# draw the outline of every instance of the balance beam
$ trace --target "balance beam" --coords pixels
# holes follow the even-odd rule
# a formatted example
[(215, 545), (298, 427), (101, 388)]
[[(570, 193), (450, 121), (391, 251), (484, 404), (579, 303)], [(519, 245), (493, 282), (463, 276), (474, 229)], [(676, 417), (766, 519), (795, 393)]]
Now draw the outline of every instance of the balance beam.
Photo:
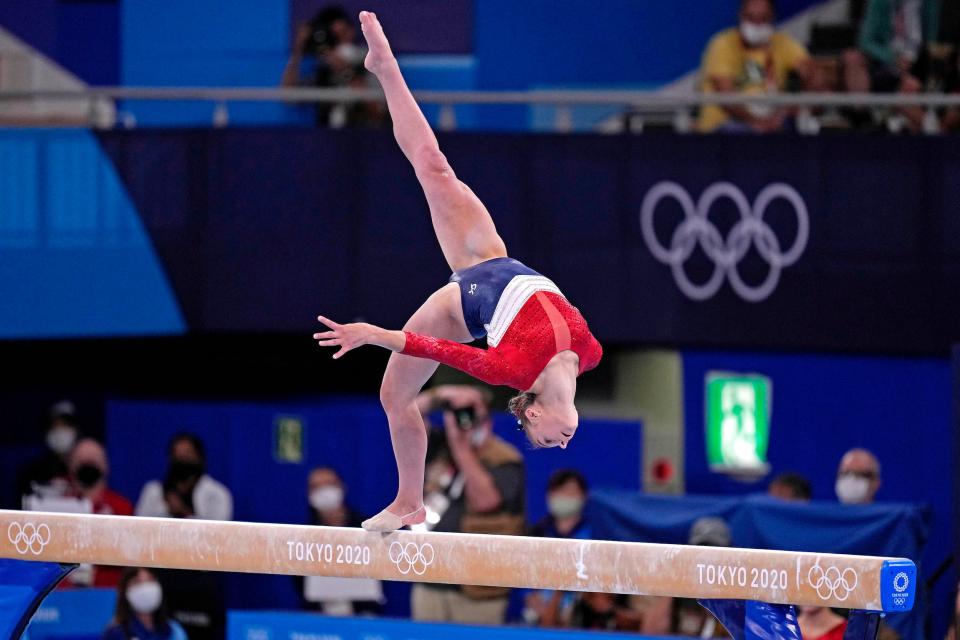
[(359, 529), (216, 521), (65, 514), (0, 510), (0, 557), (24, 560), (250, 573), (352, 577), (407, 581), (700, 598), (753, 600), (771, 603), (826, 606), (875, 611), (905, 611), (912, 607), (917, 580), (914, 563), (907, 559), (765, 550), (472, 534), (395, 532), (384, 535)]

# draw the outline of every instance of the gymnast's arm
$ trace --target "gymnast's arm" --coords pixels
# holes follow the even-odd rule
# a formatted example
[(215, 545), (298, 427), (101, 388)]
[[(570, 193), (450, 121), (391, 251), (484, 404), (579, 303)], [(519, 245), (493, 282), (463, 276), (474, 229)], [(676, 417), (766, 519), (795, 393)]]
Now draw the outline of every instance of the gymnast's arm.
[(430, 359), (465, 372), (487, 384), (500, 385), (505, 384), (502, 373), (503, 367), (497, 353), (493, 350), (476, 348), (453, 341), (404, 331), (405, 343), (401, 353), (415, 357)]
[(495, 352), (468, 346), (457, 342), (404, 331), (392, 331), (365, 323), (339, 324), (322, 316), (317, 319), (329, 328), (329, 331), (315, 333), (314, 337), (320, 346), (341, 348), (332, 356), (337, 359), (347, 352), (362, 345), (375, 345), (410, 356), (430, 359), (453, 367), (465, 372), (482, 381), (494, 385), (503, 384), (501, 363)]

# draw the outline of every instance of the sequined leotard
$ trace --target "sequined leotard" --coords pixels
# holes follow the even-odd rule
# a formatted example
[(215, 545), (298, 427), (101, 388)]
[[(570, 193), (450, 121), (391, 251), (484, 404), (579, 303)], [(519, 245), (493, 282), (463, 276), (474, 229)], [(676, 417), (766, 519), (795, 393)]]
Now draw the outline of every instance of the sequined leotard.
[[(402, 354), (434, 360), (459, 369), (489, 384), (509, 386), (524, 391), (530, 388), (551, 359), (560, 351), (571, 350), (579, 356), (579, 375), (597, 366), (602, 356), (602, 347), (590, 332), (585, 319), (551, 281), (514, 260), (500, 257), (455, 274), (451, 280), (459, 283), (468, 327), (476, 338), (486, 333), (488, 349), (480, 349), (448, 340), (405, 332), (406, 342)], [(475, 328), (480, 321), (483, 329)]]

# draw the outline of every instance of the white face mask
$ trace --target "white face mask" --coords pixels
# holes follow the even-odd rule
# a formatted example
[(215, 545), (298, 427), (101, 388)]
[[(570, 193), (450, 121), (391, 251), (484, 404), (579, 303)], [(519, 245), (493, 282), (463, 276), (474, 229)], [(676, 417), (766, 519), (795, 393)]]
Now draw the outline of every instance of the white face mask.
[(159, 583), (155, 581), (149, 581), (132, 585), (127, 590), (126, 597), (133, 610), (140, 614), (151, 614), (158, 610), (162, 601), (162, 589)]
[(309, 502), (312, 507), (319, 511), (329, 511), (340, 507), (343, 503), (344, 493), (341, 487), (333, 486), (324, 486), (313, 490), (309, 496)]
[(760, 24), (747, 21), (741, 21), (740, 26), (740, 33), (744, 41), (751, 46), (762, 46), (768, 44), (774, 34), (773, 24), (765, 23)]
[(51, 429), (46, 436), (46, 444), (53, 452), (59, 455), (63, 455), (69, 452), (73, 446), (76, 440), (76, 430), (70, 427), (64, 426), (58, 426)]
[(861, 476), (850, 474), (839, 475), (836, 482), (835, 490), (840, 502), (846, 504), (862, 504), (867, 502), (870, 486), (870, 480)]
[(360, 47), (352, 43), (342, 43), (335, 48), (336, 54), (349, 64), (354, 65), (361, 63), (366, 55), (366, 51)]
[(556, 518), (566, 518), (580, 515), (583, 509), (584, 503), (584, 499), (570, 496), (553, 496), (548, 499), (548, 511), (550, 515)]

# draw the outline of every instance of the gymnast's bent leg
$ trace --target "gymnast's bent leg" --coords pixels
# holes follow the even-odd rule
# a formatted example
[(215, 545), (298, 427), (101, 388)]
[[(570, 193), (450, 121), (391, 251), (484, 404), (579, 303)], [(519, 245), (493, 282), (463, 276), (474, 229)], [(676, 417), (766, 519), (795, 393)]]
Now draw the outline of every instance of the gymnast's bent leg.
[[(425, 515), (423, 508), (424, 469), (427, 444), (427, 433), (423, 418), (417, 406), (416, 399), (423, 386), (434, 373), (438, 365), (433, 361), (394, 353), (390, 356), (381, 387), (380, 398), (387, 417), (398, 470), (399, 483), (397, 497), (384, 511), (363, 523), (364, 529), (389, 532), (405, 525), (423, 522)], [(458, 284), (451, 283), (434, 293), (409, 320), (403, 329), (462, 342), (472, 339), (463, 323)]]

